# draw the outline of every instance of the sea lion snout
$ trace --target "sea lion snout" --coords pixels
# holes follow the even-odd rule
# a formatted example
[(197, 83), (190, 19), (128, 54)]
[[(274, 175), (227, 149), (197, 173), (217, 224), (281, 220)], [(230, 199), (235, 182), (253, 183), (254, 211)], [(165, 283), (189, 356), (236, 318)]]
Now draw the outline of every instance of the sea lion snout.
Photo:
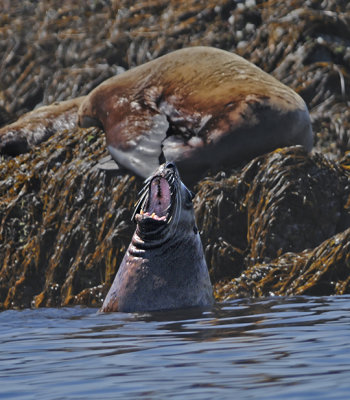
[(173, 161), (169, 161), (160, 165), (160, 167), (155, 171), (153, 175), (157, 175), (157, 174), (165, 176), (170, 174), (174, 174), (178, 176), (179, 178), (179, 174), (178, 169), (174, 162)]
[(165, 168), (170, 169), (178, 170), (177, 169), (175, 163), (174, 163), (171, 161), (165, 163)]

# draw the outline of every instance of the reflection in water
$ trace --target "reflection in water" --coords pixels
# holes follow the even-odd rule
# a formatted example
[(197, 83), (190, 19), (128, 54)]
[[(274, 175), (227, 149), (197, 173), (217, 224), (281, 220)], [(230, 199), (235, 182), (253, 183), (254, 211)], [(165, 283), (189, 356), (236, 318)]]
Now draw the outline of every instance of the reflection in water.
[(307, 297), (254, 300), (245, 299), (217, 305), (209, 309), (195, 309), (136, 314), (99, 314), (93, 309), (75, 308), (8, 311), (0, 312), (1, 342), (0, 364), (0, 398), (27, 399), (163, 398), (210, 399), (214, 398), (265, 399), (337, 399), (348, 398), (350, 375), (350, 296), (317, 298)]

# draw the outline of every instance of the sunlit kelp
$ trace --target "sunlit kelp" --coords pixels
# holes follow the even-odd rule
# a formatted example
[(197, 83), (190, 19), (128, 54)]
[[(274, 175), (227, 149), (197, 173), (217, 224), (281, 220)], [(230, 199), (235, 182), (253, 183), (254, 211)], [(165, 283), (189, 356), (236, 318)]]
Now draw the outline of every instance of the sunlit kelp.
[(301, 94), (309, 106), (312, 115), (317, 148), (337, 156), (341, 155), (348, 149), (349, 111), (347, 104), (349, 89), (349, 45), (350, 8), (347, 1), (332, 0), (327, 2), (298, 0), (253, 2), (239, 2), (223, 0), (203, 2), (170, 0), (144, 1), (118, 0), (114, 1), (102, 0), (90, 2), (82, 1), (15, 1), (5, 3), (0, 18), (0, 53), (1, 57), (0, 80), (0, 105), (4, 109), (2, 125), (40, 104), (46, 105), (86, 94), (104, 80), (120, 72), (121, 68), (131, 68), (176, 49), (188, 46), (208, 45), (236, 52), (259, 66)]
[[(0, 18), (0, 125), (6, 125), (34, 107), (84, 95), (110, 76), (178, 48), (194, 45), (209, 45), (236, 52), (272, 74), (303, 96), (311, 112), (317, 149), (331, 156), (335, 161), (329, 162), (321, 155), (308, 157), (297, 149), (279, 151), (253, 161), (242, 170), (224, 172), (198, 183), (195, 204), (204, 247), (213, 282), (226, 278), (218, 287), (219, 298), (276, 294), (323, 294), (348, 292), (348, 247), (349, 207), (348, 156), (337, 162), (349, 149), (349, 100), (350, 80), (349, 41), (350, 7), (347, 1), (331, 0), (326, 2), (297, 0), (256, 2), (212, 1), (120, 1), (15, 1), (4, 3)], [(129, 219), (139, 184), (132, 175), (115, 175), (94, 169), (98, 160), (106, 154), (103, 132), (70, 129), (54, 136), (26, 155), (0, 160), (0, 298), (1, 308), (71, 304), (99, 305), (109, 286), (134, 229)]]
[(211, 264), (212, 273), (217, 279), (231, 274), (236, 275), (247, 267), (267, 259), (272, 259), (283, 253), (290, 251), (297, 252), (314, 247), (327, 238), (349, 227), (349, 211), (346, 205), (350, 191), (349, 178), (342, 168), (319, 154), (309, 157), (301, 147), (296, 147), (278, 150), (268, 155), (257, 158), (240, 171), (224, 178), (204, 181), (200, 183), (196, 203), (199, 227), (202, 231), (207, 257), (214, 260)]
[(300, 253), (287, 253), (268, 263), (257, 264), (249, 268), (239, 277), (231, 280), (218, 283), (215, 287), (215, 295), (218, 300), (223, 301), (234, 298), (243, 297), (250, 297), (298, 295), (341, 295), (350, 293), (350, 230), (348, 229), (326, 240), (314, 249), (304, 251)]
[[(350, 292), (350, 266), (348, 253), (350, 217), (349, 207), (350, 183), (346, 158), (339, 164), (331, 162), (318, 153), (309, 158), (301, 148), (296, 147), (277, 151), (252, 161), (242, 171), (242, 177), (250, 176), (250, 181), (245, 181), (246, 190), (241, 197), (237, 195), (242, 180), (236, 176), (230, 177), (221, 183), (230, 186), (236, 203), (244, 206), (243, 226), (247, 228), (247, 243), (242, 252), (246, 258), (235, 260), (228, 269), (241, 272), (231, 281), (224, 280), (216, 286), (216, 298), (223, 299), (245, 296), (289, 295), (304, 294), (342, 294)], [(221, 232), (214, 232), (218, 236), (226, 235), (225, 246), (236, 246), (235, 238), (238, 234), (228, 236), (226, 230), (234, 230), (234, 220), (224, 219), (229, 227), (222, 223)], [(219, 265), (215, 264), (214, 273), (222, 277), (227, 272), (218, 270)], [(211, 225), (201, 228), (211, 235)], [(200, 206), (205, 208), (208, 203), (204, 200)], [(224, 252), (218, 245), (217, 252)], [(242, 230), (242, 226), (237, 226), (237, 231)], [(216, 210), (209, 211), (215, 214)]]
[[(115, 176), (108, 176), (109, 172), (101, 171), (94, 167), (105, 151), (103, 133), (96, 131), (65, 132), (55, 136), (34, 152), (12, 159), (3, 159), (0, 167), (1, 175), (1, 206), (0, 255), (1, 259), (0, 284), (1, 302), (5, 308), (13, 306), (28, 306), (33, 302), (36, 306), (70, 304), (78, 301), (76, 296), (92, 297), (83, 290), (87, 288), (92, 291), (104, 282), (108, 285), (113, 278), (117, 266), (130, 239), (132, 227), (129, 221), (137, 191), (135, 178), (129, 175)], [(88, 302), (92, 304), (109, 288), (101, 286)]]
[[(80, 131), (81, 139), (76, 141), (77, 132), (65, 135), (66, 148), (58, 147), (55, 139), (63, 140), (64, 134), (55, 136), (44, 145), (41, 152), (37, 151), (18, 158), (3, 161), (5, 175), (1, 185), (4, 189), (1, 205), (2, 212), (1, 235), (1, 291), (3, 307), (37, 305), (86, 304), (99, 305), (110, 284), (134, 229), (129, 219), (140, 182), (126, 174), (108, 176), (108, 172), (96, 170), (96, 162), (104, 153), (101, 143), (104, 139), (99, 130), (87, 132)], [(228, 171), (200, 182), (195, 200), (197, 220), (209, 269), (214, 282), (226, 278), (217, 288), (218, 298), (247, 295), (254, 296), (272, 294), (321, 293), (318, 276), (328, 276), (326, 272), (335, 264), (346, 265), (338, 256), (347, 257), (347, 231), (340, 233), (349, 226), (349, 181), (347, 157), (339, 164), (331, 162), (318, 153), (310, 157), (300, 146), (278, 150), (254, 160), (240, 171)], [(333, 292), (347, 292), (347, 267), (332, 275)], [(327, 270), (314, 254), (321, 254), (327, 261)], [(309, 276), (307, 285), (303, 283), (303, 270)], [(5, 177), (17, 173), (16, 182)], [(91, 153), (85, 160), (81, 159), (82, 152)], [(227, 285), (228, 277), (236, 278)], [(319, 244), (326, 240), (324, 247)]]
[(350, 36), (350, 10), (349, 3), (343, 0), (339, 1), (320, 2), (315, 0), (310, 2), (296, 1), (281, 2), (275, 1), (269, 1), (261, 5), (261, 15), (263, 24), (258, 27), (253, 38), (241, 50), (241, 55), (248, 58), (286, 84), (293, 87), (304, 99), (308, 105), (313, 119), (313, 127), (316, 134), (316, 146), (324, 152), (330, 153), (338, 156), (344, 153), (349, 147), (349, 134), (350, 124), (348, 103), (350, 86), (349, 75), (349, 48), (347, 43)]

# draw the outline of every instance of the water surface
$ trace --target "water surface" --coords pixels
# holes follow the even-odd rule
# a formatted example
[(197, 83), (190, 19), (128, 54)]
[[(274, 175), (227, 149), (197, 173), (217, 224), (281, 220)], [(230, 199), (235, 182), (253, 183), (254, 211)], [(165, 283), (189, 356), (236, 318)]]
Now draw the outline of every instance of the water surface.
[(193, 309), (162, 313), (132, 314), (115, 313), (109, 314), (97, 314), (96, 309), (76, 307), (72, 308), (5, 311), (0, 313), (0, 399), (9, 399), (181, 399), (350, 399), (350, 296), (316, 298), (312, 297), (274, 298), (259, 300), (240, 300), (216, 305), (210, 310)]

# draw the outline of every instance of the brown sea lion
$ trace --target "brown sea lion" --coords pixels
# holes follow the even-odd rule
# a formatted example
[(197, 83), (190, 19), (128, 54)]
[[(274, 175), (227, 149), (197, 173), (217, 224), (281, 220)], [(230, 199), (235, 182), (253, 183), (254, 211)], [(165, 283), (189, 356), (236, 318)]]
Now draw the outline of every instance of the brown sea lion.
[(218, 49), (207, 47), (193, 47), (176, 51), (149, 62), (107, 80), (94, 89), (83, 101), (78, 113), (79, 123), (81, 127), (100, 126), (105, 130), (108, 148), (115, 162), (145, 178), (164, 161), (175, 161), (186, 183), (194, 183), (208, 169), (235, 165), (276, 148), (299, 144), (311, 151), (313, 138), (309, 114), (303, 99), (291, 89), (240, 56)]
[(193, 195), (181, 181), (175, 164), (167, 163), (160, 166), (154, 174), (148, 179), (135, 208), (133, 218), (137, 225), (134, 235), (101, 309), (102, 312), (118, 311), (125, 312), (148, 311), (212, 305), (213, 301), (212, 288), (200, 238), (198, 230), (196, 226), (192, 201)]

